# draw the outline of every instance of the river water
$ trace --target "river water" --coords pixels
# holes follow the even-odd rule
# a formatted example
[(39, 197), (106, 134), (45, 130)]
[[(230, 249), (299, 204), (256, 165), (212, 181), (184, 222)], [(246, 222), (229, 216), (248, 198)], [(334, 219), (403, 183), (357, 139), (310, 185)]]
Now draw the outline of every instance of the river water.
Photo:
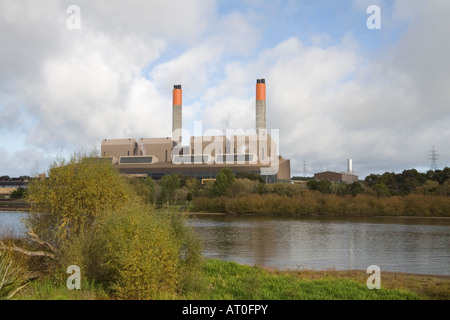
[(381, 270), (414, 273), (450, 275), (450, 219), (426, 218), (347, 218), (343, 219), (317, 218), (284, 218), (253, 216), (208, 215), (195, 215), (188, 221), (202, 238), (204, 243), (203, 253), (206, 257), (232, 261), (244, 264), (272, 267), (283, 269), (313, 269), (317, 270), (332, 269), (341, 270), (356, 269), (365, 270), (371, 265), (378, 265)]
[(14, 211), (0, 211), (0, 237), (5, 236), (9, 236), (18, 237), (23, 235), (26, 231), (23, 220), (26, 216), (26, 212)]
[[(185, 221), (196, 231), (203, 241), (203, 253), (206, 257), (238, 262), (243, 264), (264, 266), (285, 269), (309, 269), (322, 270), (329, 269), (344, 270), (353, 269), (366, 270), (369, 265), (378, 265), (381, 270), (412, 273), (450, 275), (450, 218), (404, 218), (384, 217), (362, 218), (283, 218), (247, 215), (210, 215), (200, 214), (191, 216)], [(20, 220), (26, 215), (22, 212), (0, 212), (0, 234), (6, 229), (19, 235), (25, 232)]]

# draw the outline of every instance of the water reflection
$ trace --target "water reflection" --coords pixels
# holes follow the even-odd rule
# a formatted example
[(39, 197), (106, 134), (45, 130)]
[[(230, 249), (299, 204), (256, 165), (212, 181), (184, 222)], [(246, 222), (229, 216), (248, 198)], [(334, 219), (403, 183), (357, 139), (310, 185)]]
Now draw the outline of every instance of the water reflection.
[(24, 220), (27, 214), (28, 213), (16, 211), (0, 211), (0, 236), (2, 235), (15, 237), (19, 237), (25, 234)]
[(240, 263), (281, 268), (309, 268), (318, 269), (335, 268), (339, 270), (348, 269), (364, 269), (373, 264), (380, 266), (381, 270), (449, 275), (450, 219), (387, 218), (327, 219), (310, 218), (304, 219), (280, 219), (272, 217), (246, 216), (214, 216), (196, 215), (189, 222), (204, 240), (204, 253), (207, 257), (236, 261)]
[[(365, 270), (370, 264), (378, 265), (382, 271), (392, 271), (418, 273), (450, 275), (450, 219), (385, 217), (365, 218), (284, 218), (253, 216), (209, 215), (193, 215), (186, 222), (194, 227), (204, 241), (204, 255), (208, 257), (228, 260), (250, 265), (257, 265), (280, 268), (304, 268), (321, 269), (334, 268), (338, 270), (359, 269)], [(21, 220), (27, 214), (18, 212), (0, 212), (0, 236), (3, 229), (12, 230), (17, 234), (24, 234), (24, 229)]]

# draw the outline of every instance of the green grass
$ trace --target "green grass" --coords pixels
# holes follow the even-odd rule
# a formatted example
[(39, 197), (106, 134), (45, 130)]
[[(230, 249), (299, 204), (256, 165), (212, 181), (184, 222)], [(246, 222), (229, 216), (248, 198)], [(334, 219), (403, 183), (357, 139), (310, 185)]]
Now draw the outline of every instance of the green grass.
[(286, 272), (279, 273), (263, 269), (259, 267), (253, 267), (242, 265), (236, 263), (217, 260), (206, 260), (204, 267), (207, 285), (201, 297), (196, 298), (211, 300), (219, 299), (244, 300), (361, 300), (386, 299), (390, 300), (421, 299), (419, 295), (407, 291), (392, 289), (369, 290), (366, 285), (349, 279), (320, 279), (316, 280), (300, 279), (293, 274)]
[(65, 281), (57, 281), (53, 279), (46, 278), (37, 280), (31, 282), (13, 298), (17, 300), (104, 300), (110, 299), (109, 294), (104, 290), (102, 286), (92, 282), (82, 281), (80, 290), (71, 290), (67, 288)]
[[(367, 274), (363, 272), (315, 271), (286, 271), (268, 270), (260, 267), (241, 265), (237, 263), (212, 259), (204, 260), (203, 272), (195, 289), (175, 297), (169, 297), (169, 299), (226, 300), (416, 300), (433, 298), (432, 294), (439, 293), (436, 288), (443, 287), (448, 287), (448, 280), (443, 280), (433, 287), (429, 279), (406, 276), (396, 274), (382, 279), (382, 286), (381, 290), (367, 288), (365, 281)], [(69, 290), (66, 286), (65, 279), (58, 280), (46, 278), (32, 282), (17, 294), (13, 299), (26, 300), (94, 300), (113, 299), (101, 285), (90, 282), (82, 281), (81, 290)], [(430, 291), (425, 294), (423, 290), (413, 286), (418, 279), (430, 285)], [(439, 299), (450, 299), (445, 292), (441, 292)], [(392, 288), (391, 284), (398, 288), (406, 288), (402, 290)], [(424, 283), (416, 285), (422, 287)]]

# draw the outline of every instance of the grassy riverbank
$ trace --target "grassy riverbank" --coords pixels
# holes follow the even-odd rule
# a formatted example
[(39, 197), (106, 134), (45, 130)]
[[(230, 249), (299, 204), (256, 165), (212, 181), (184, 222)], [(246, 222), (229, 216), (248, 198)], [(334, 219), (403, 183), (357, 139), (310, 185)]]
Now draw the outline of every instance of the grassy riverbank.
[[(369, 290), (366, 285), (368, 274), (364, 271), (314, 271), (310, 270), (294, 271), (282, 271), (242, 265), (232, 262), (209, 259), (204, 262), (203, 271), (194, 289), (182, 296), (173, 295), (162, 297), (160, 299), (180, 299), (219, 300), (223, 299), (238, 300), (300, 300), (307, 299), (330, 300), (367, 300), (388, 299), (392, 300), (415, 299), (450, 299), (450, 277), (444, 276), (421, 275), (381, 272), (381, 290)], [(91, 283), (82, 282), (82, 290), (67, 290), (64, 278), (58, 281), (47, 279), (43, 279), (32, 282), (15, 296), (16, 300), (36, 299), (103, 300), (115, 299), (102, 286)]]

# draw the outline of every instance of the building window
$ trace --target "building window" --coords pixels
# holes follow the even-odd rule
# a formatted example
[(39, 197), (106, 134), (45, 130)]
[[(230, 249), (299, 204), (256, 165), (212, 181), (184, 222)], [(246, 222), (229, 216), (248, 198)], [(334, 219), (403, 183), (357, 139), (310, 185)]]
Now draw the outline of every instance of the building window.
[(262, 160), (264, 160), (264, 147), (262, 147)]
[(168, 151), (166, 149), (165, 152), (165, 162), (167, 162)]
[(105, 157), (105, 150), (103, 153), (103, 157)]
[(130, 155), (130, 151), (128, 151), (128, 157)]

